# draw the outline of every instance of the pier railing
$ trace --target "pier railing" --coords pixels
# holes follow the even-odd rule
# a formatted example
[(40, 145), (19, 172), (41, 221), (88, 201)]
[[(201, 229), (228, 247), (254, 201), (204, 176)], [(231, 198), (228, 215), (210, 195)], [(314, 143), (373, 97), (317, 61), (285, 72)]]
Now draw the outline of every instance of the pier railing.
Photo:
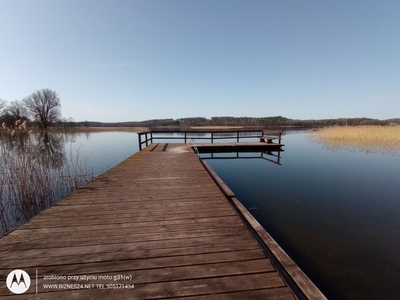
[(256, 129), (243, 129), (241, 130), (189, 130), (177, 131), (155, 130), (147, 131), (138, 133), (139, 150), (141, 151), (144, 144), (147, 146), (152, 143), (154, 143), (158, 140), (179, 140), (188, 143), (191, 139), (200, 140), (209, 140), (212, 144), (217, 140), (229, 139), (233, 139), (240, 143), (243, 139), (258, 138), (266, 137), (265, 134), (274, 134), (274, 136), (267, 136), (278, 140), (279, 145), (281, 142), (281, 137), (282, 131), (278, 130)]

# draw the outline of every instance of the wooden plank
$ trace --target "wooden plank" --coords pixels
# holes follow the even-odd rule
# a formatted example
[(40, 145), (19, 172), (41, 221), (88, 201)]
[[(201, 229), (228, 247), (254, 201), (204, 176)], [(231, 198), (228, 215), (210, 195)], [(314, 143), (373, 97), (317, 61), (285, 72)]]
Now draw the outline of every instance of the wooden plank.
[[(91, 265), (73, 265), (51, 266), (40, 268), (42, 274), (59, 274), (75, 276), (80, 275), (95, 274), (100, 275), (104, 273), (112, 277), (119, 274), (129, 274), (132, 278), (132, 283), (134, 283), (136, 288), (140, 286), (147, 286), (151, 283), (159, 283), (168, 282), (171, 286), (176, 282), (180, 282), (188, 280), (199, 279), (203, 281), (206, 279), (219, 277), (268, 273), (274, 270), (268, 260), (262, 259), (257, 260), (237, 261), (194, 265), (162, 268), (153, 268), (136, 270), (134, 261), (117, 263), (102, 263), (101, 268)], [(264, 283), (272, 288), (284, 286), (283, 281), (275, 271), (271, 274), (267, 275), (270, 279)], [(85, 284), (113, 284), (113, 280), (96, 278), (95, 280), (85, 280)], [(0, 288), (0, 295), (7, 295), (9, 292), (6, 286), (2, 285)], [(37, 280), (42, 292), (43, 283), (49, 283), (41, 277)], [(28, 274), (35, 274), (36, 269), (32, 268), (24, 268)], [(51, 284), (67, 283), (62, 279), (60, 280), (52, 280)], [(57, 291), (57, 289), (48, 288), (47, 290), (52, 290)], [(230, 281), (232, 285), (236, 285), (237, 283)], [(34, 288), (29, 290), (34, 293)]]
[[(123, 234), (126, 230), (130, 230), (132, 233), (137, 232), (154, 232), (177, 231), (184, 231), (198, 229), (216, 228), (244, 226), (243, 224), (235, 215), (226, 217), (210, 218), (188, 219), (169, 220), (158, 222), (137, 222), (112, 224), (81, 226), (74, 226), (52, 227), (35, 229), (35, 234), (40, 234), (42, 238), (49, 236), (56, 236), (57, 234), (70, 232), (72, 231), (74, 235), (80, 236), (86, 233), (89, 235), (94, 231), (102, 230), (103, 234), (107, 235), (118, 234)], [(13, 232), (8, 236), (28, 236), (32, 235), (32, 228), (27, 229), (21, 229)]]
[(207, 206), (215, 204), (217, 206), (221, 207), (225, 206), (225, 203), (221, 203), (220, 199), (220, 195), (216, 194), (217, 195), (210, 196), (205, 202), (205, 198), (200, 198), (180, 201), (180, 199), (173, 201), (164, 201), (160, 200), (156, 202), (140, 202), (130, 203), (131, 205), (127, 207), (126, 202), (122, 203), (97, 203), (96, 205), (83, 203), (78, 205), (73, 204), (69, 204), (63, 203), (63, 205), (56, 205), (52, 211), (43, 213), (37, 216), (44, 216), (48, 215), (52, 213), (62, 213), (66, 211), (76, 210), (86, 214), (86, 211), (97, 211), (102, 208), (107, 209), (113, 208), (114, 209), (124, 209), (128, 208), (141, 209), (149, 209), (158, 208), (161, 210), (174, 208), (177, 209), (181, 207), (188, 206)]
[(274, 289), (282, 287), (284, 285), (280, 277), (275, 274), (262, 273), (260, 274), (253, 274), (245, 276), (241, 275), (229, 277), (209, 278), (198, 280), (185, 281), (169, 283), (162, 283), (150, 285), (139, 285), (135, 292), (138, 298), (152, 298), (175, 297), (180, 297), (204, 295), (210, 295), (210, 287), (214, 290), (216, 290), (218, 294), (246, 289), (256, 289), (265, 288)]
[[(135, 261), (102, 263), (98, 264), (89, 264), (53, 266), (40, 267), (41, 274), (62, 274), (66, 276), (72, 276), (94, 274), (100, 275), (104, 273), (112, 276), (120, 274), (129, 274), (132, 278), (132, 282), (136, 285), (146, 285), (150, 283), (169, 282), (188, 280), (197, 279), (202, 279), (249, 274), (272, 273), (270, 276), (275, 279), (271, 282), (266, 282), (273, 287), (285, 286), (283, 282), (272, 266), (268, 260), (264, 259), (255, 259), (257, 260), (236, 261), (202, 264), (186, 266), (166, 267), (142, 269), (138, 270), (134, 269), (136, 265)], [(94, 280), (85, 280), (86, 284), (97, 283), (113, 283), (113, 281), (108, 279), (96, 279)], [(7, 287), (3, 285), (0, 288), (0, 295), (9, 293)], [(36, 268), (24, 268), (28, 274), (35, 274)], [(52, 280), (51, 283), (67, 283), (63, 278), (59, 280)], [(41, 277), (38, 281), (40, 287), (44, 283), (49, 283)]]
[[(138, 242), (144, 241), (161, 240), (173, 240), (193, 238), (201, 237), (206, 241), (208, 237), (220, 236), (220, 239), (230, 235), (235, 235), (239, 232), (242, 236), (247, 234), (245, 228), (225, 228), (223, 229), (214, 229), (186, 232), (171, 232), (167, 235), (160, 233), (144, 233), (140, 235), (126, 235), (108, 236), (98, 235), (86, 238), (64, 239), (63, 242), (63, 246), (68, 247), (78, 244), (83, 245), (112, 244), (125, 243), (134, 240)], [(17, 236), (7, 236), (6, 243), (0, 243), (0, 251), (5, 251), (13, 249), (21, 249), (44, 248), (57, 247), (59, 244), (55, 244), (53, 239), (47, 240), (40, 240), (35, 237), (28, 240), (23, 238), (19, 240)]]
[[(222, 240), (220, 236), (215, 236), (209, 237), (206, 241), (201, 237), (197, 237), (188, 239), (172, 240), (166, 240), (146, 241), (138, 243), (136, 242), (118, 243), (90, 245), (84, 246), (77, 245), (69, 247), (62, 246), (49, 248), (32, 248), (4, 251), (0, 252), (0, 260), (17, 259), (31, 259), (41, 257), (56, 257), (72, 255), (83, 255), (91, 253), (95, 254), (99, 253), (118, 252), (141, 251), (147, 251), (159, 249), (173, 249), (178, 252), (178, 249), (185, 247), (212, 246), (219, 245), (228, 245), (236, 243), (251, 243), (255, 240), (249, 236), (243, 236), (231, 235), (223, 238)], [(258, 246), (257, 244), (253, 243), (253, 246)]]
[[(266, 288), (254, 290), (248, 290), (234, 291), (232, 288), (232, 291), (226, 291), (223, 293), (207, 295), (200, 295), (185, 297), (185, 300), (195, 300), (193, 299), (202, 300), (230, 300), (234, 299), (247, 300), (261, 299), (276, 300), (294, 300), (295, 298), (290, 292), (287, 287), (277, 287), (272, 289), (270, 288)], [(241, 281), (237, 284), (239, 285), (243, 284), (243, 281)]]
[(3, 270), (14, 268), (17, 264), (20, 268), (31, 267), (40, 267), (57, 264), (58, 265), (99, 262), (104, 261), (110, 261), (130, 259), (141, 259), (156, 258), (161, 259), (165, 257), (174, 257), (187, 255), (210, 254), (214, 255), (220, 253), (224, 255), (224, 258), (227, 252), (245, 252), (249, 250), (254, 250), (261, 251), (259, 247), (255, 244), (237, 241), (236, 243), (224, 244), (214, 244), (194, 246), (183, 246), (179, 248), (174, 247), (170, 248), (154, 249), (111, 252), (101, 252), (76, 255), (65, 254), (60, 256), (37, 256), (34, 260), (29, 255), (28, 253), (29, 258), (18, 258), (18, 253), (1, 262)]
[(187, 192), (173, 192), (166, 195), (159, 195), (161, 194), (153, 195), (140, 191), (135, 191), (135, 194), (133, 196), (131, 191), (127, 191), (122, 193), (117, 196), (111, 198), (109, 197), (96, 196), (95, 194), (85, 194), (77, 193), (75, 197), (71, 198), (67, 198), (62, 201), (64, 203), (59, 203), (56, 207), (62, 206), (77, 205), (82, 205), (102, 203), (139, 202), (146, 202), (152, 204), (153, 202), (173, 200), (179, 198), (179, 202), (188, 201), (207, 198), (207, 199), (220, 196), (219, 192), (212, 191), (210, 192), (206, 191), (200, 195), (198, 194), (192, 194), (188, 195)]
[[(64, 274), (70, 274), (72, 273), (78, 275), (80, 271), (83, 274), (93, 274), (106, 271), (111, 272), (125, 270), (129, 271), (136, 270), (134, 271), (144, 270), (194, 266), (197, 265), (220, 264), (224, 264), (229, 262), (233, 264), (246, 261), (250, 264), (252, 264), (254, 260), (264, 260), (265, 256), (261, 249), (254, 250), (215, 253), (203, 253), (197, 254), (165, 257), (160, 257), (141, 259), (137, 259), (137, 257), (132, 257), (128, 260), (129, 255), (125, 255), (123, 261), (119, 261), (116, 259), (119, 255), (117, 253), (113, 253), (115, 256), (108, 254), (108, 260), (103, 260), (99, 261), (79, 263), (79, 267), (82, 271), (76, 269), (76, 264), (70, 263), (57, 264), (57, 269)], [(54, 266), (50, 264), (45, 265), (40, 265), (40, 270), (42, 274), (54, 272)], [(27, 265), (23, 267), (28, 271), (35, 269)], [(4, 267), (4, 271), (10, 272), (14, 268), (12, 267), (8, 270)], [(268, 263), (267, 271), (273, 270)], [(69, 262), (74, 262), (71, 258)]]
[(221, 210), (223, 211), (215, 211), (197, 212), (186, 213), (183, 215), (178, 214), (166, 215), (159, 214), (147, 215), (143, 215), (127, 218), (118, 218), (96, 219), (89, 221), (91, 222), (80, 221), (72, 223), (67, 221), (67, 222), (58, 221), (50, 224), (48, 220), (30, 222), (23, 225), (23, 229), (36, 228), (40, 228), (72, 226), (98, 225), (109, 224), (118, 224), (140, 222), (151, 222), (173, 220), (193, 219), (198, 218), (218, 217), (219, 216), (223, 217), (228, 216), (235, 215), (234, 211), (228, 212)]
[[(245, 229), (244, 225), (240, 223), (230, 224), (232, 223), (225, 223), (224, 225), (211, 223), (199, 225), (200, 224), (187, 224), (187, 223), (180, 226), (162, 227), (142, 227), (138, 229), (134, 228), (120, 229), (117, 231), (113, 229), (107, 230), (103, 230), (102, 234), (110, 239), (115, 237), (124, 236), (129, 238), (133, 237), (136, 239), (140, 239), (146, 236), (149, 237), (156, 237), (161, 235), (176, 236), (179, 234), (196, 234), (197, 232), (208, 233), (214, 232), (214, 231), (230, 233), (237, 233)], [(87, 240), (98, 239), (96, 235), (93, 235), (98, 231), (94, 230), (89, 231), (86, 230), (82, 231), (72, 231), (57, 233), (53, 232), (47, 233), (41, 233), (41, 239), (47, 239), (63, 239), (64, 242), (68, 239), (79, 240)], [(10, 234), (7, 238), (7, 243), (26, 242), (34, 242), (38, 238), (29, 233), (28, 233), (26, 234)]]
[[(146, 240), (154, 240), (169, 239), (173, 238), (178, 239), (196, 237), (202, 236), (206, 237), (210, 236), (221, 235), (226, 236), (236, 234), (246, 234), (242, 230), (246, 230), (244, 226), (224, 226), (218, 227), (215, 226), (196, 230), (178, 231), (169, 231), (167, 235), (164, 231), (144, 232), (140, 233), (140, 231), (124, 234), (126, 235), (121, 234), (109, 235), (106, 236), (102, 235), (94, 235), (93, 230), (91, 235), (77, 235), (74, 239), (74, 232), (72, 231), (61, 233), (55, 237), (61, 236), (65, 241), (64, 246), (74, 242), (68, 240), (71, 239), (83, 244), (87, 243), (91, 244), (96, 243), (117, 243), (134, 238), (139, 241)], [(24, 244), (28, 241), (30, 246), (43, 245), (44, 247), (47, 242), (41, 241), (34, 237), (27, 237), (27, 235), (9, 235), (0, 246), (1, 251), (5, 251), (11, 247), (10, 243), (15, 245), (20, 243)], [(52, 234), (45, 236), (50, 238)], [(52, 245), (52, 241), (48, 242)]]
[(234, 213), (230, 216), (207, 217), (201, 218), (195, 218), (177, 219), (151, 222), (130, 222), (107, 224), (94, 225), (72, 226), (47, 227), (41, 228), (31, 228), (21, 227), (17, 230), (9, 234), (12, 235), (17, 235), (32, 234), (31, 230), (35, 230), (36, 235), (37, 234), (58, 233), (62, 232), (75, 231), (110, 230), (110, 229), (118, 231), (119, 229), (134, 228), (143, 228), (144, 231), (149, 227), (179, 226), (186, 224), (197, 224), (201, 225), (202, 223), (219, 224), (223, 224), (227, 223), (232, 224), (244, 224), (240, 221)]

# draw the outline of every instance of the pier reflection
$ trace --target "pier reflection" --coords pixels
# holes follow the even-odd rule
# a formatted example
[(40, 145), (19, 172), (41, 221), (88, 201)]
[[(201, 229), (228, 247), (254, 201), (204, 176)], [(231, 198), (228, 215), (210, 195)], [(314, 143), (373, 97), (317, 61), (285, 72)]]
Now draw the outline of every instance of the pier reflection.
[(281, 160), (281, 153), (284, 150), (273, 151), (270, 150), (266, 151), (251, 151), (229, 152), (224, 152), (216, 151), (212, 152), (200, 153), (200, 159), (228, 159), (261, 159), (278, 165), (282, 165)]

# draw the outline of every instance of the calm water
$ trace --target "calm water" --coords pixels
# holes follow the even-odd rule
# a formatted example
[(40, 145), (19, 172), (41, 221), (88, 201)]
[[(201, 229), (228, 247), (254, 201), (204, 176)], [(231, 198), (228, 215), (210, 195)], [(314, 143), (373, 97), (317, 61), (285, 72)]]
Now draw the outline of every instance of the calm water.
[[(200, 154), (236, 194), (238, 198), (273, 237), (326, 295), (330, 299), (400, 299), (400, 179), (400, 156), (393, 156), (345, 151), (331, 151), (318, 144), (309, 142), (304, 132), (290, 132), (283, 136), (284, 149), (279, 165), (260, 158), (260, 153), (214, 154), (214, 159), (209, 159), (210, 154)], [(102, 132), (86, 134), (60, 135), (54, 136), (54, 143), (66, 157), (77, 157), (97, 176), (138, 151), (137, 133), (128, 132)], [(277, 160), (276, 157), (264, 155), (268, 159)], [(21, 217), (15, 221), (17, 225), (23, 221)], [(222, 156), (233, 159), (218, 158)], [(172, 142), (159, 140), (156, 142)]]
[(326, 295), (330, 299), (400, 299), (400, 156), (390, 156), (357, 152), (329, 150), (318, 144), (309, 142), (303, 132), (293, 132), (283, 136), (284, 150), (281, 154), (281, 166), (261, 159), (237, 159), (233, 160), (215, 159), (206, 160), (209, 164), (236, 194), (238, 198), (263, 226)]
[(94, 132), (96, 133), (74, 135), (66, 136), (66, 148), (70, 147), (75, 153), (78, 149), (80, 159), (85, 160), (89, 159), (94, 169), (94, 173), (98, 175), (103, 173), (116, 165), (135, 153), (139, 151), (137, 134), (133, 132)]

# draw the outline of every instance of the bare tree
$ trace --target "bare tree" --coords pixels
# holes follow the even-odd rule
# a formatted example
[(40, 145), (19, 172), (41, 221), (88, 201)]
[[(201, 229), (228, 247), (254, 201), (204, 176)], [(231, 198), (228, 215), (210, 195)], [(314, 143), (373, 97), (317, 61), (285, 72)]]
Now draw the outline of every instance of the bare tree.
[(43, 89), (34, 93), (23, 100), (27, 108), (35, 118), (38, 122), (39, 127), (42, 129), (46, 129), (54, 123), (60, 118), (61, 114), (61, 105), (59, 97), (57, 93), (49, 89)]
[(0, 98), (0, 113), (2, 113), (2, 111), (6, 106), (7, 101), (3, 100)]
[(27, 108), (25, 106), (24, 102), (19, 100), (17, 100), (10, 102), (10, 103), (6, 110), (8, 113), (9, 114), (17, 120), (27, 120), (28, 118), (29, 113)]

